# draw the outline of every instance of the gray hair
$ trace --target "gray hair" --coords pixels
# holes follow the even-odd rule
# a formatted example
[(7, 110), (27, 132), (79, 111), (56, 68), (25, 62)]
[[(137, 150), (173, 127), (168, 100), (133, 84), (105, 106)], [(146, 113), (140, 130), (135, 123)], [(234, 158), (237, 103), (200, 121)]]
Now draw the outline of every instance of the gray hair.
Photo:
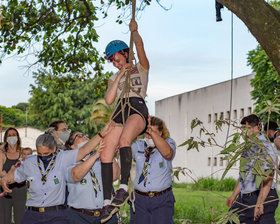
[(54, 149), (56, 146), (57, 145), (55, 139), (52, 135), (48, 134), (43, 134), (39, 136), (36, 140), (36, 147), (45, 146), (51, 149), (51, 150), (55, 150)]

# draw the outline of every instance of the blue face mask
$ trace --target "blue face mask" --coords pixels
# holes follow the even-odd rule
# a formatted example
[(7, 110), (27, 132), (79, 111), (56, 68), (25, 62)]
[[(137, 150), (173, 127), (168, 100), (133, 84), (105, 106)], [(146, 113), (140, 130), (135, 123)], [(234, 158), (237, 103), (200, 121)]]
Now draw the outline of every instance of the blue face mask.
[(44, 166), (45, 170), (46, 169), (53, 156), (53, 153), (49, 154), (51, 155), (45, 156), (38, 156), (39, 159), (43, 162)]

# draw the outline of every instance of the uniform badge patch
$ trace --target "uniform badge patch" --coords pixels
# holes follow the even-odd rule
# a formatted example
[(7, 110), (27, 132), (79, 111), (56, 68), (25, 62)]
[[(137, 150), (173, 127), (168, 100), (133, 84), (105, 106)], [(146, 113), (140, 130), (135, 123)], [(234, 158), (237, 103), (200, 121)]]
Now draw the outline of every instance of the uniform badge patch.
[(55, 184), (59, 184), (59, 179), (58, 178), (54, 178), (54, 182)]
[(83, 185), (87, 184), (87, 181), (84, 177), (80, 182), (81, 185)]

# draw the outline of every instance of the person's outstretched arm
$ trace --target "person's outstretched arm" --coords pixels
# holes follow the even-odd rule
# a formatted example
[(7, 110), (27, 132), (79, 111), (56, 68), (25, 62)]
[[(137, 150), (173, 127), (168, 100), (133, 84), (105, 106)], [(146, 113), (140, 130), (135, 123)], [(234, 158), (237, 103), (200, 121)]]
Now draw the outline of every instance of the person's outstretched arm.
[(144, 44), (142, 39), (139, 33), (138, 32), (138, 26), (135, 20), (132, 19), (129, 25), (129, 28), (132, 34), (133, 40), (135, 44), (138, 58), (140, 63), (144, 69), (149, 70), (149, 62), (146, 55), (144, 48)]
[(81, 160), (93, 150), (99, 143), (106, 134), (109, 133), (114, 126), (116, 124), (112, 121), (108, 122), (105, 127), (96, 135), (91, 139), (83, 146), (79, 149), (76, 161), (77, 162)]

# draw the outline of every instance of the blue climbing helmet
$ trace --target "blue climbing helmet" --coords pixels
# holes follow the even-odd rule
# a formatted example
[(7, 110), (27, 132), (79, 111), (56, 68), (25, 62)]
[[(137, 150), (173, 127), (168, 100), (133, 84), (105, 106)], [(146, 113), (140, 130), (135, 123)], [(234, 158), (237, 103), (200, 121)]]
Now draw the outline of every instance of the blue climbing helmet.
[(120, 40), (114, 40), (110, 42), (106, 47), (105, 52), (107, 59), (108, 59), (114, 54), (122, 50), (128, 49), (129, 48), (127, 44), (124, 42)]

